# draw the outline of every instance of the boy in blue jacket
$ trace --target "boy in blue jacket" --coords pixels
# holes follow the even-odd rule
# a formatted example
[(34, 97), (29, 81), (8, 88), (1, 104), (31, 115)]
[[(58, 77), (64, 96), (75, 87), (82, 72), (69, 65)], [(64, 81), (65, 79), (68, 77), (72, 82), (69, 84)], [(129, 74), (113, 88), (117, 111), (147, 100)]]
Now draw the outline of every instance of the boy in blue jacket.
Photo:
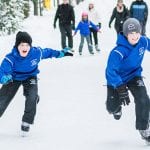
[(140, 133), (143, 139), (150, 142), (150, 133), (149, 122), (150, 104), (150, 100), (146, 90), (146, 88), (141, 74), (143, 69), (142, 68), (141, 64), (143, 60), (144, 54), (146, 50), (150, 51), (150, 39), (145, 36), (141, 36), (141, 28), (140, 24), (138, 20), (134, 18), (129, 18), (124, 22), (123, 27), (123, 34), (119, 34), (118, 37), (117, 41), (116, 46), (110, 53), (108, 60), (106, 69), (107, 91), (107, 97), (106, 106), (109, 113), (113, 115), (116, 120), (119, 120), (122, 114), (122, 105), (129, 105), (130, 101), (128, 90), (129, 90), (134, 98), (135, 105), (136, 123), (136, 128)]
[(50, 49), (52, 48), (47, 48), (43, 49), (39, 47), (32, 47), (32, 39), (30, 35), (26, 32), (23, 32), (19, 31), (16, 36), (16, 40), (15, 45), (10, 53), (6, 55), (1, 64), (0, 69), (0, 83), (3, 84), (0, 90), (0, 116), (4, 115), (3, 114), (10, 102), (13, 98), (21, 85), (23, 86), (23, 94), (25, 97), (25, 108), (24, 113), (22, 119), (21, 129), (24, 133), (28, 132), (30, 128), (30, 124), (33, 124), (36, 112), (36, 107), (39, 100), (38, 91), (38, 84), (37, 75), (39, 72), (38, 65), (41, 60), (44, 59), (52, 58), (53, 57), (58, 58), (66, 56), (73, 56), (72, 53), (69, 53), (67, 48), (61, 51)]
[(82, 51), (84, 43), (84, 39), (86, 39), (88, 47), (89, 53), (93, 55), (94, 54), (92, 44), (90, 38), (90, 25), (94, 30), (99, 31), (99, 28), (94, 24), (90, 21), (88, 19), (88, 13), (84, 12), (82, 14), (82, 19), (78, 24), (77, 28), (75, 30), (74, 35), (76, 35), (77, 31), (80, 30), (81, 42), (80, 40), (79, 50), (79, 54), (82, 55)]

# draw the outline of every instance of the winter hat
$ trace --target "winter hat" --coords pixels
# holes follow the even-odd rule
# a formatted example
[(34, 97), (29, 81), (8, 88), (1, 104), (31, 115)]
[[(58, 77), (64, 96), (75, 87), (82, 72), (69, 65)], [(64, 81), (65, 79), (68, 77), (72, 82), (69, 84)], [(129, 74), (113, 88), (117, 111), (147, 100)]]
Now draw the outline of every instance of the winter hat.
[(134, 18), (129, 18), (124, 22), (123, 27), (123, 34), (126, 36), (130, 33), (134, 32), (139, 33), (141, 33), (141, 26), (138, 20)]
[(19, 31), (16, 35), (16, 40), (15, 45), (16, 49), (21, 42), (26, 43), (28, 43), (31, 47), (32, 43), (32, 39), (30, 35), (26, 32), (23, 32)]
[(86, 12), (82, 12), (82, 18), (84, 16), (88, 16), (88, 13)]

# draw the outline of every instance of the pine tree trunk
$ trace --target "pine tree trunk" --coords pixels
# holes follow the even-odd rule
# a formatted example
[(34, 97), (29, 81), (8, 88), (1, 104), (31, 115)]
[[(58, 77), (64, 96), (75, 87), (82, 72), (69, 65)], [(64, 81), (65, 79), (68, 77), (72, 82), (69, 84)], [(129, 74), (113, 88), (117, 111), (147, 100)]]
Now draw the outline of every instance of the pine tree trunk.
[(37, 16), (38, 16), (38, 0), (33, 0), (34, 10), (34, 15)]
[(30, 9), (29, 4), (29, 0), (24, 0), (25, 2), (23, 10), (24, 8), (24, 14), (25, 18), (29, 17), (29, 13)]

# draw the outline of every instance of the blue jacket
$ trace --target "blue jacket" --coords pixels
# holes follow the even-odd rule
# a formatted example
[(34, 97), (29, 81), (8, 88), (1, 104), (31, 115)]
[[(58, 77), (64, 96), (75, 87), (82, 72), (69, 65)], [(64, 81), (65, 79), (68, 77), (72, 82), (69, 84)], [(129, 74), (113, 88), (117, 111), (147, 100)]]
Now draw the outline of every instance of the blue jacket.
[(136, 18), (137, 19), (141, 22), (146, 23), (148, 15), (148, 7), (146, 3), (147, 2), (141, 1), (136, 1), (132, 2), (132, 3), (130, 7), (130, 17)]
[(18, 50), (15, 48), (12, 49), (11, 53), (7, 54), (3, 60), (0, 69), (0, 80), (3, 75), (6, 75), (11, 74), (13, 78), (13, 80), (17, 80), (22, 81), (20, 80), (25, 80), (30, 77), (32, 76), (36, 76), (39, 72), (38, 66), (39, 62), (43, 59), (51, 58), (53, 57), (58, 58), (60, 54), (60, 51), (53, 50), (49, 48), (41, 49), (43, 48), (37, 47), (31, 47), (31, 48), (27, 56), (28, 57), (21, 57), (19, 54)]
[(80, 34), (84, 36), (86, 36), (90, 35), (90, 31), (89, 27), (91, 26), (93, 28), (97, 31), (99, 28), (94, 24), (90, 21), (88, 20), (84, 21), (80, 21), (76, 29), (75, 28), (75, 32), (76, 34), (78, 30), (80, 30)]
[(131, 45), (123, 35), (119, 34), (118, 37), (116, 45), (117, 43), (117, 45), (110, 53), (107, 64), (106, 71), (106, 75), (107, 85), (113, 86), (115, 88), (123, 84), (125, 84), (136, 76), (141, 76), (142, 69), (141, 64), (144, 56), (145, 50), (146, 50), (150, 51), (150, 39), (144, 36), (141, 36), (138, 43), (135, 45)]

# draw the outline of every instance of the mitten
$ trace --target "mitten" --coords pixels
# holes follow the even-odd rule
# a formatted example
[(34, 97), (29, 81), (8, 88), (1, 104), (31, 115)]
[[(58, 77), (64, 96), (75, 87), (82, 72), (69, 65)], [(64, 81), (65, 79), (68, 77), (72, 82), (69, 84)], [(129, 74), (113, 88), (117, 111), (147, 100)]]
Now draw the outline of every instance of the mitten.
[(70, 52), (67, 52), (71, 50), (69, 47), (67, 47), (65, 48), (64, 49), (60, 51), (60, 53), (58, 57), (59, 58), (66, 56), (72, 56), (74, 55)]
[(116, 88), (118, 89), (116, 89), (118, 93), (121, 104), (125, 105), (129, 105), (130, 101), (128, 90), (126, 86), (127, 85), (122, 85), (118, 87)]
[(3, 77), (2, 75), (1, 82), (0, 80), (1, 84), (6, 84), (10, 82), (11, 80), (12, 82), (12, 76), (10, 75), (4, 75)]

